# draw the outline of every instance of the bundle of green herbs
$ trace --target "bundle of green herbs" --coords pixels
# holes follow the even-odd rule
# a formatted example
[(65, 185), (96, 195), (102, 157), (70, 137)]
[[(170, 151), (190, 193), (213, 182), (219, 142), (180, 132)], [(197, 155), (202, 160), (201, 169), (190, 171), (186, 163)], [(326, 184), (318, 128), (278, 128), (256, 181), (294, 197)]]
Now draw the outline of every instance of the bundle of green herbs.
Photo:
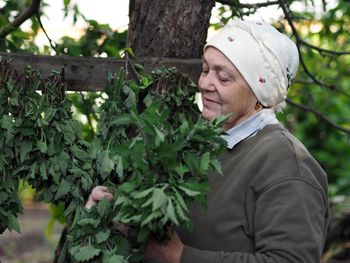
[[(115, 262), (136, 262), (142, 259), (139, 250), (151, 234), (160, 241), (165, 241), (173, 230), (178, 226), (185, 226), (190, 230), (192, 225), (189, 212), (192, 205), (196, 200), (205, 206), (207, 193), (209, 189), (207, 174), (212, 170), (220, 174), (221, 170), (217, 157), (224, 148), (224, 144), (220, 136), (223, 131), (221, 127), (225, 117), (210, 121), (203, 120), (195, 102), (196, 86), (188, 77), (174, 68), (156, 71), (151, 75), (142, 75), (139, 81), (124, 81), (126, 72), (120, 71), (118, 77), (110, 80), (106, 90), (108, 97), (101, 107), (101, 115), (98, 130), (98, 139), (94, 145), (96, 157), (96, 170), (102, 184), (109, 186), (110, 191), (114, 193), (114, 202), (103, 200), (95, 207), (86, 210), (71, 232), (71, 240), (75, 246), (69, 251), (77, 262), (98, 258), (103, 262), (109, 262), (110, 257)], [(128, 227), (128, 236), (121, 234), (112, 222)]]
[(37, 72), (28, 67), (20, 74), (12, 68), (8, 61), (0, 61), (0, 148), (0, 177), (1, 181), (0, 188), (0, 229), (2, 233), (5, 229), (21, 231), (17, 221), (17, 215), (22, 212), (22, 206), (17, 194), (20, 179), (27, 182), (38, 192), (36, 199), (64, 207), (64, 212), (69, 222), (73, 222), (75, 215), (84, 204), (86, 198), (93, 186), (93, 177), (92, 160), (88, 154), (90, 147), (82, 138), (80, 123), (72, 117), (71, 104), (65, 97), (65, 91), (63, 83), (63, 74), (55, 73), (45, 79)]

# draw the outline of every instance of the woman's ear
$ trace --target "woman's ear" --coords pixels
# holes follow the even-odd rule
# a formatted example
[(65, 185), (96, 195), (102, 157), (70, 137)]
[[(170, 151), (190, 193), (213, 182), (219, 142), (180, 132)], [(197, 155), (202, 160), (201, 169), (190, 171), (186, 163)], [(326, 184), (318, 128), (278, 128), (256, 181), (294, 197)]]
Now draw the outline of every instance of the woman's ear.
[(265, 107), (258, 101), (257, 101), (254, 108), (256, 111), (259, 111), (263, 109)]

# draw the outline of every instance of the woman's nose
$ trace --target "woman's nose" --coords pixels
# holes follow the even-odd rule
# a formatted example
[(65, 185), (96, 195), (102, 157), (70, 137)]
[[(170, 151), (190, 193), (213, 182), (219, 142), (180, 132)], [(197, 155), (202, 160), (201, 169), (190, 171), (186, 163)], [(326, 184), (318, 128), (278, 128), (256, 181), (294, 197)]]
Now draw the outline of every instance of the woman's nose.
[(214, 81), (213, 74), (210, 70), (208, 73), (204, 74), (202, 73), (199, 79), (198, 85), (200, 90), (213, 91), (215, 90), (215, 86)]

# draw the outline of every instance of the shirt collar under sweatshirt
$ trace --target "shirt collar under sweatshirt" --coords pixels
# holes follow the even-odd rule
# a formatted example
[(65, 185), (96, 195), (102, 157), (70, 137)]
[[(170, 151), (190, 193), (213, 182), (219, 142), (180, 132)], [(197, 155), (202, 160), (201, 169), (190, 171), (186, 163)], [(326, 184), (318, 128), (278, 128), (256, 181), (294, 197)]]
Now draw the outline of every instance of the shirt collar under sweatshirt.
[(256, 135), (258, 131), (265, 127), (267, 125), (273, 124), (277, 124), (278, 121), (273, 110), (271, 109), (263, 109), (246, 120), (230, 129), (226, 133), (226, 135), (222, 135), (223, 139), (227, 142), (227, 146), (230, 150), (241, 141), (249, 137)]

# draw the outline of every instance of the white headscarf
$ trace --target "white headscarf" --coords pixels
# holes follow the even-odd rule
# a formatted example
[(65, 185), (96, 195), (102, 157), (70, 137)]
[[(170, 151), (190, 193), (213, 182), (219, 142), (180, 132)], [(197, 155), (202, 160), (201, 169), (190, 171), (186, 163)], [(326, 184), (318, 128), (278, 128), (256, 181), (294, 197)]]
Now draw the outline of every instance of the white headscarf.
[(231, 20), (215, 35), (208, 41), (204, 48), (204, 52), (208, 46), (212, 46), (216, 48), (224, 54), (235, 66), (249, 85), (259, 102), (266, 107), (273, 107), (285, 100), (288, 88), (296, 74), (299, 62), (298, 51), (293, 41), (270, 25), (264, 22), (251, 21)]

